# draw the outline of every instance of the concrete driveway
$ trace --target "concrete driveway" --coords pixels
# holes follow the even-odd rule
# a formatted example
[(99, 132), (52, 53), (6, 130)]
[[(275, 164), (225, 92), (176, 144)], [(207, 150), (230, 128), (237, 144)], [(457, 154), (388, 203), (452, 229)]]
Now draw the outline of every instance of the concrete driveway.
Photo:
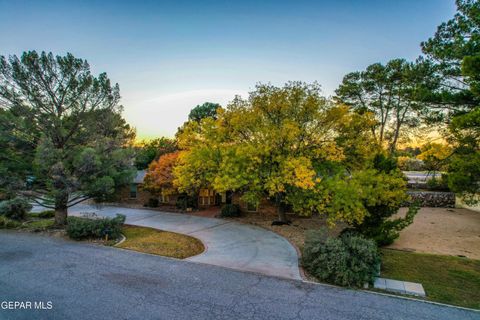
[(259, 227), (219, 219), (199, 217), (190, 215), (155, 211), (146, 209), (136, 209), (111, 206), (100, 206), (78, 205), (69, 209), (69, 214), (77, 215), (88, 212), (94, 212), (99, 215), (112, 217), (119, 213), (126, 215), (126, 224), (148, 227), (190, 235), (201, 240), (208, 249), (203, 253), (187, 259), (187, 260), (226, 267), (244, 271), (249, 271), (292, 279), (301, 279), (299, 271), (297, 252), (293, 246), (284, 238), (272, 232)]
[(0, 231), (0, 301), (35, 302), (46, 309), (7, 309), (0, 306), (0, 319), (60, 319), (64, 320), (75, 319), (189, 319), (273, 319), (318, 319), (345, 320), (428, 319), (433, 320), (480, 319), (480, 313), (416, 301), (329, 286), (307, 283), (297, 280), (283, 279), (257, 274), (241, 272), (225, 268), (189, 262), (80, 242), (69, 241), (41, 235)]

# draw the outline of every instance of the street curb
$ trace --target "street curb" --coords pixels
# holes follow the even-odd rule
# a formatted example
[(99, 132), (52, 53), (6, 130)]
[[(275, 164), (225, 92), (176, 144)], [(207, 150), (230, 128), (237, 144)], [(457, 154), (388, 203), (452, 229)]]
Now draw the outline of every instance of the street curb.
[(292, 282), (299, 282), (312, 285), (334, 288), (344, 290), (354, 291), (400, 299), (407, 300), (415, 302), (420, 302), (444, 307), (480, 313), (480, 310), (464, 307), (446, 304), (438, 302), (431, 301), (402, 296), (393, 294), (385, 293), (362, 289), (356, 289), (338, 286), (332, 284), (315, 282), (307, 280), (299, 279), (295, 279), (279, 276), (265, 274), (258, 272), (246, 270), (241, 270), (229, 267), (209, 264), (209, 263), (194, 261), (187, 260), (190, 258), (181, 259), (169, 257), (147, 253), (121, 248), (114, 248), (117, 249), (124, 250), (130, 252), (152, 256), (165, 259), (169, 259), (173, 260), (178, 261), (216, 267), (234, 271), (242, 273), (247, 273), (255, 275), (260, 276), (282, 280)]
[(120, 234), (121, 238), (122, 239), (113, 245), (115, 247), (116, 247), (123, 243), (126, 239), (126, 237), (122, 234)]

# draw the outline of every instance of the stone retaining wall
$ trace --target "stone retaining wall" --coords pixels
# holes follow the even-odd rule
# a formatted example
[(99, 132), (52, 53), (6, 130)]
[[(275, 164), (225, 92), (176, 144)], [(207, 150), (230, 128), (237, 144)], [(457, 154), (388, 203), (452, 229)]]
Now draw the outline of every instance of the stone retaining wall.
[(411, 190), (406, 192), (411, 197), (411, 201), (403, 205), (408, 205), (416, 201), (418, 201), (421, 207), (440, 207), (455, 208), (455, 193), (451, 192), (446, 192), (424, 191), (415, 191)]

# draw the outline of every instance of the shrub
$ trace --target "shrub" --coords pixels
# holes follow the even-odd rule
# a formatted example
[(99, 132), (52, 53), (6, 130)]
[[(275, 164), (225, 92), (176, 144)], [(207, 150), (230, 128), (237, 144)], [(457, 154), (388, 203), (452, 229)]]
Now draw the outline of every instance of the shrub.
[(55, 211), (53, 210), (47, 210), (37, 213), (31, 213), (30, 215), (33, 217), (44, 219), (48, 219), (56, 217), (55, 216)]
[(87, 239), (97, 239), (107, 236), (114, 239), (119, 237), (121, 233), (121, 228), (125, 220), (125, 216), (118, 214), (115, 218), (100, 218), (94, 219), (79, 217), (68, 217), (67, 222), (67, 226), (66, 230), (69, 237), (76, 240)]
[(399, 157), (398, 160), (398, 165), (401, 170), (408, 171), (420, 171), (425, 170), (425, 165), (423, 161), (415, 158)]
[(320, 280), (338, 285), (352, 287), (362, 287), (367, 283), (372, 284), (375, 276), (377, 275), (377, 269), (380, 262), (380, 259), (375, 242), (357, 235), (347, 234), (337, 238), (331, 237), (327, 237), (324, 230), (307, 232), (303, 256), (303, 266), (314, 276)]
[(399, 169), (403, 170), (407, 170), (406, 167), (407, 169), (406, 163), (412, 158), (405, 156), (399, 156), (397, 159), (397, 164), (399, 168)]
[(10, 219), (4, 216), (0, 215), (0, 229), (10, 229), (15, 228), (20, 226), (20, 222)]
[(398, 168), (397, 161), (395, 158), (387, 156), (381, 153), (377, 154), (376, 154), (373, 160), (373, 165), (375, 169), (382, 172), (389, 173), (397, 169)]
[(359, 221), (355, 221), (350, 224), (351, 228), (345, 231), (354, 231), (362, 235), (367, 238), (372, 239), (380, 246), (391, 244), (399, 235), (399, 231), (411, 224), (418, 210), (418, 205), (412, 205), (405, 218), (392, 219), (391, 217), (396, 214), (402, 205), (408, 199), (403, 173), (396, 169), (392, 160), (384, 160), (374, 162), (375, 168), (379, 173), (375, 175), (373, 173), (369, 176), (363, 176), (364, 190), (368, 196), (363, 199), (363, 206), (368, 213)]
[(378, 246), (383, 246), (391, 244), (399, 237), (399, 232), (409, 225), (413, 223), (414, 218), (420, 208), (416, 203), (410, 206), (404, 218), (391, 219), (390, 217), (398, 212), (399, 206), (380, 205), (376, 206), (372, 206), (367, 208), (369, 215), (365, 217), (362, 223), (354, 225), (354, 229), (348, 229), (345, 231), (355, 231), (366, 237), (375, 241)]
[(0, 203), (0, 215), (3, 215), (8, 218), (15, 220), (24, 220), (27, 214), (32, 208), (32, 206), (26, 199), (17, 197), (9, 200), (6, 200)]
[(144, 205), (147, 207), (157, 207), (159, 206), (159, 202), (158, 198), (149, 198), (146, 204)]
[(449, 186), (448, 188), (448, 183), (445, 178), (442, 177), (438, 178), (435, 177), (431, 179), (428, 179), (426, 183), (427, 185), (428, 190), (435, 191), (450, 191)]
[(176, 201), (176, 208), (180, 209), (181, 210), (185, 210), (188, 208), (196, 208), (197, 206), (197, 202), (195, 197), (190, 196), (186, 194), (183, 194), (179, 195)]
[(426, 167), (424, 161), (411, 157), (399, 156), (397, 159), (397, 163), (399, 168), (404, 171), (422, 171), (426, 169)]
[(221, 210), (221, 217), (239, 217), (241, 213), (240, 208), (237, 204), (227, 204), (223, 206)]

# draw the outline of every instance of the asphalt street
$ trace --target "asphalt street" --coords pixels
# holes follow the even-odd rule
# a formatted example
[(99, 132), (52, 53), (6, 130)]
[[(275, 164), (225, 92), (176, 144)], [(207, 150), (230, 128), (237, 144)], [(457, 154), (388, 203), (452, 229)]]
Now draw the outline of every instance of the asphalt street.
[[(480, 319), (480, 313), (422, 302), (323, 285), (307, 283), (297, 280), (284, 279), (188, 261), (182, 261), (91, 244), (77, 242), (41, 235), (0, 231), (0, 319), (205, 319), (433, 319)], [(9, 309), (16, 301), (17, 309)], [(21, 309), (20, 301), (26, 309)]]

